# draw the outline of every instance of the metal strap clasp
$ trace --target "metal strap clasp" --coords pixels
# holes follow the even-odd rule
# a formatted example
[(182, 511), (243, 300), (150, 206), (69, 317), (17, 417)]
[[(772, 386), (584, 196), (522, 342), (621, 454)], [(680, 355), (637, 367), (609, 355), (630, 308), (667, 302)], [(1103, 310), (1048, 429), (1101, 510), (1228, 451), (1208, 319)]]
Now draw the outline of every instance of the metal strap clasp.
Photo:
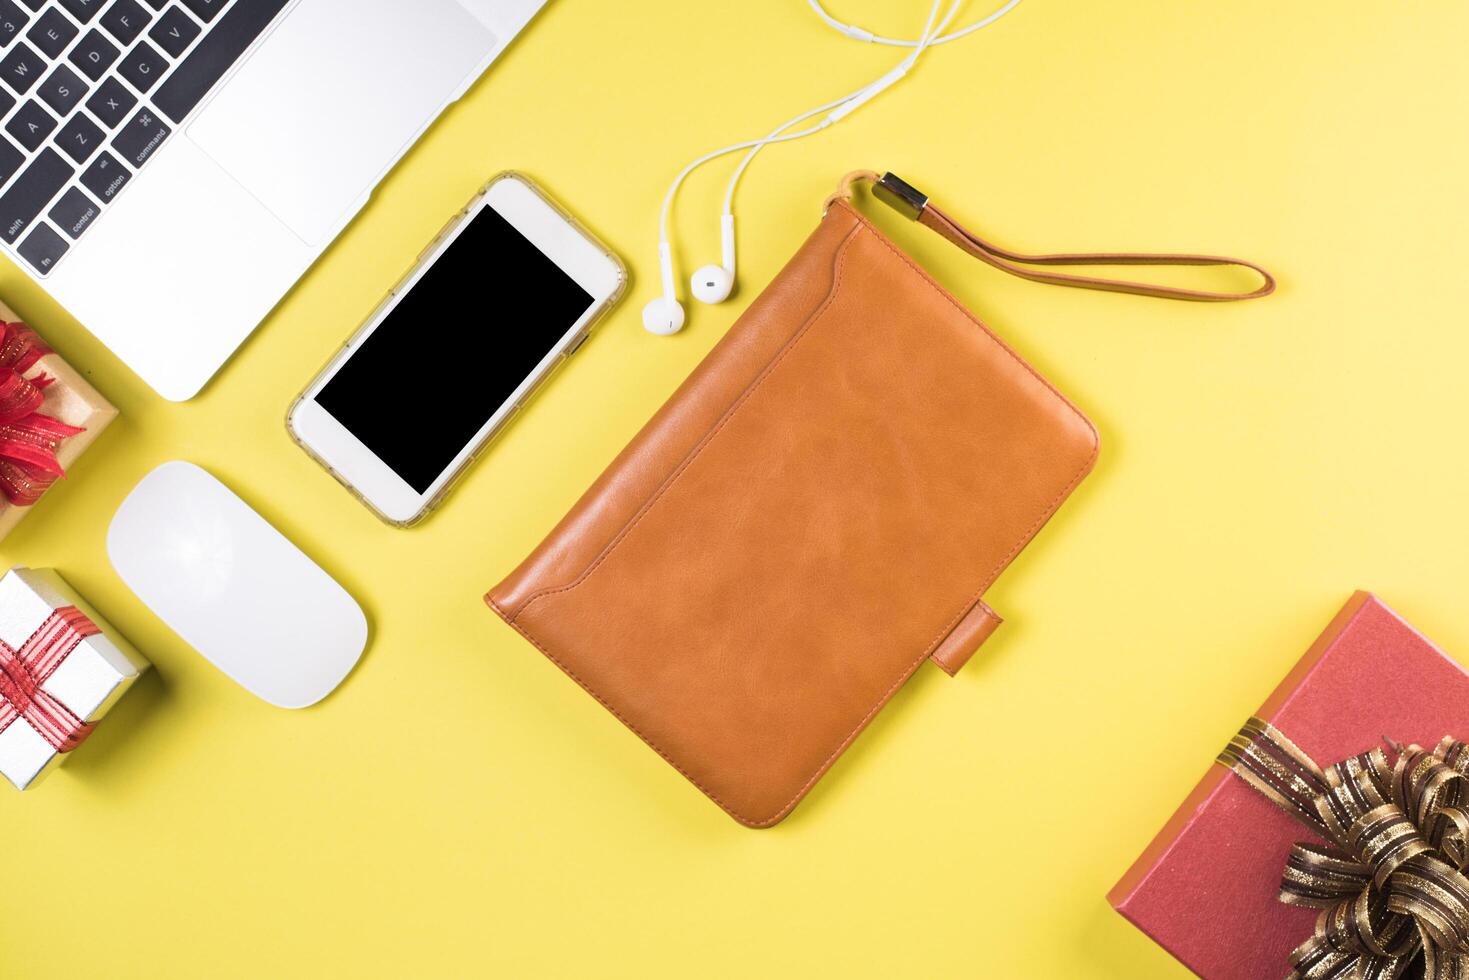
[(872, 191), (874, 196), (910, 220), (918, 220), (927, 206), (929, 198), (924, 194), (891, 172), (887, 172), (875, 182)]

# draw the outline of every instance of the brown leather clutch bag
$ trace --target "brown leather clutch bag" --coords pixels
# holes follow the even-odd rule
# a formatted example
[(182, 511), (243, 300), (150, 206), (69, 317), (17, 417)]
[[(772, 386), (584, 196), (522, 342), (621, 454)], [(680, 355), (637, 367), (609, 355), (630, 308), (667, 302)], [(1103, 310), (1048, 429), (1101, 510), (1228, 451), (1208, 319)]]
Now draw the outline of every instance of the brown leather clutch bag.
[[(1188, 299), (1238, 299), (1267, 294), (1274, 284), (1259, 267), (1211, 256), (1101, 255), (1024, 256), (999, 249), (968, 233), (896, 177), (861, 172), (844, 181), (814, 233), (723, 339), (526, 561), (486, 597), (494, 610), (741, 824), (767, 828), (784, 818), (925, 659), (954, 674), (1001, 622), (982, 596), (1090, 470), (1098, 450), (1097, 432), (1080, 411), (862, 216), (849, 202), (854, 181), (873, 181), (877, 195), (992, 265), (1041, 281)], [(1253, 294), (1219, 294), (1046, 272), (1047, 265), (1108, 264), (1248, 265), (1266, 277)]]

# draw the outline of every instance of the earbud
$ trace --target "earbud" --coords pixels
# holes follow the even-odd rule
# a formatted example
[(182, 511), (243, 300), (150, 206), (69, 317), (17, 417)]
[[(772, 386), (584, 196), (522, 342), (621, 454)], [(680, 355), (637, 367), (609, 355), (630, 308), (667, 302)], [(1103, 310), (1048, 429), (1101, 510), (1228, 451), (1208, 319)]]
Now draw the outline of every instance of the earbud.
[(643, 325), (648, 332), (663, 336), (675, 334), (681, 330), (685, 321), (685, 314), (682, 306), (678, 301), (675, 289), (671, 247), (667, 241), (661, 241), (659, 248), (663, 294), (649, 302), (643, 309)]
[(643, 325), (648, 332), (663, 336), (675, 334), (681, 330), (685, 321), (684, 309), (677, 301), (665, 296), (659, 296), (648, 303), (643, 309)]
[(717, 304), (727, 299), (733, 290), (735, 275), (735, 246), (734, 215), (726, 213), (721, 219), (722, 265), (707, 265), (697, 270), (691, 278), (691, 290), (696, 299), (707, 304)]
[(691, 290), (695, 298), (706, 304), (715, 304), (723, 302), (731, 294), (733, 286), (733, 277), (727, 269), (718, 265), (709, 265), (701, 268), (694, 273), (691, 279)]

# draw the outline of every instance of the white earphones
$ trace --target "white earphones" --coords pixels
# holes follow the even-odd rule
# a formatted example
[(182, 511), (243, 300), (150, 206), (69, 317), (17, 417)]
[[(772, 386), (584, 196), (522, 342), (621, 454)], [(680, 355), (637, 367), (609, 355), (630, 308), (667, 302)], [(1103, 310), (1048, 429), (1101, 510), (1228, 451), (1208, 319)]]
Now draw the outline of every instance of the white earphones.
[(722, 262), (718, 265), (707, 265), (697, 270), (691, 278), (691, 290), (696, 299), (707, 304), (717, 304), (727, 299), (733, 289), (735, 272), (735, 231), (733, 214), (726, 212), (721, 219), (721, 248)]
[(672, 335), (682, 329), (685, 321), (685, 315), (682, 305), (678, 302), (674, 288), (674, 273), (670, 244), (665, 240), (659, 245), (661, 273), (663, 293), (648, 303), (643, 310), (643, 323), (646, 330), (657, 335)]
[[(695, 170), (711, 160), (742, 149), (747, 152), (728, 183), (721, 222), (721, 262), (700, 267), (690, 279), (690, 292), (701, 302), (713, 304), (726, 300), (734, 289), (736, 267), (736, 242), (733, 200), (739, 180), (761, 149), (770, 144), (804, 138), (835, 124), (900, 81), (928, 47), (960, 38), (996, 21), (1019, 4), (1021, 0), (1009, 0), (995, 12), (951, 34), (944, 34), (963, 1), (954, 0), (944, 17), (935, 25), (942, 0), (934, 0), (922, 35), (917, 40), (893, 40), (832, 19), (817, 0), (807, 0), (823, 21), (847, 36), (865, 41), (914, 49), (891, 70), (862, 88), (789, 119), (763, 138), (741, 142), (709, 153), (688, 164), (675, 178), (664, 199), (660, 217), (659, 259), (662, 294), (649, 302), (643, 310), (643, 326), (651, 333), (662, 335), (676, 334), (685, 324), (686, 314), (678, 298), (672, 250), (668, 234), (668, 220), (672, 204), (683, 181)], [(818, 124), (796, 132), (786, 132), (791, 127), (823, 112), (828, 113)]]

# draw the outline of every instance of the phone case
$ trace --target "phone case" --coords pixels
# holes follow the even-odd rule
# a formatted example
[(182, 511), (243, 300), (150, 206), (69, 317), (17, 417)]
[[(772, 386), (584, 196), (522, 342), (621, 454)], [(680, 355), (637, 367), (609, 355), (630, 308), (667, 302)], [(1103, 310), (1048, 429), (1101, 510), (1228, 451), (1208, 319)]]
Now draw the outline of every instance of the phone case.
[(396, 520), (383, 513), (358, 489), (299, 437), (289, 424), (290, 415), (325, 375), (334, 370), (365, 332), (377, 319), (388, 302), (398, 295), (404, 285), (420, 268), (424, 260), (456, 226), (470, 214), (496, 183), (504, 179), (518, 179), (615, 265), (619, 272), (619, 284), (612, 294), (593, 312), (582, 335), (562, 351), (562, 356), (526, 393), (518, 407), (528, 404), (567, 359), (581, 348), (605, 316), (621, 299), (627, 289), (628, 275), (624, 262), (581, 222), (550, 196), (532, 179), (519, 171), (507, 170), (495, 175), (446, 221), (438, 233), (426, 244), (412, 264), (384, 295), (352, 334), (312, 378), (291, 403), (286, 414), (286, 430), (291, 439), (376, 516), (389, 525), (402, 528), (410, 527), (422, 521), (438, 507), (475, 461), (496, 439), (518, 412), (511, 412), (483, 437), (474, 451), (457, 466), (443, 485), (414, 516), (405, 520)]

